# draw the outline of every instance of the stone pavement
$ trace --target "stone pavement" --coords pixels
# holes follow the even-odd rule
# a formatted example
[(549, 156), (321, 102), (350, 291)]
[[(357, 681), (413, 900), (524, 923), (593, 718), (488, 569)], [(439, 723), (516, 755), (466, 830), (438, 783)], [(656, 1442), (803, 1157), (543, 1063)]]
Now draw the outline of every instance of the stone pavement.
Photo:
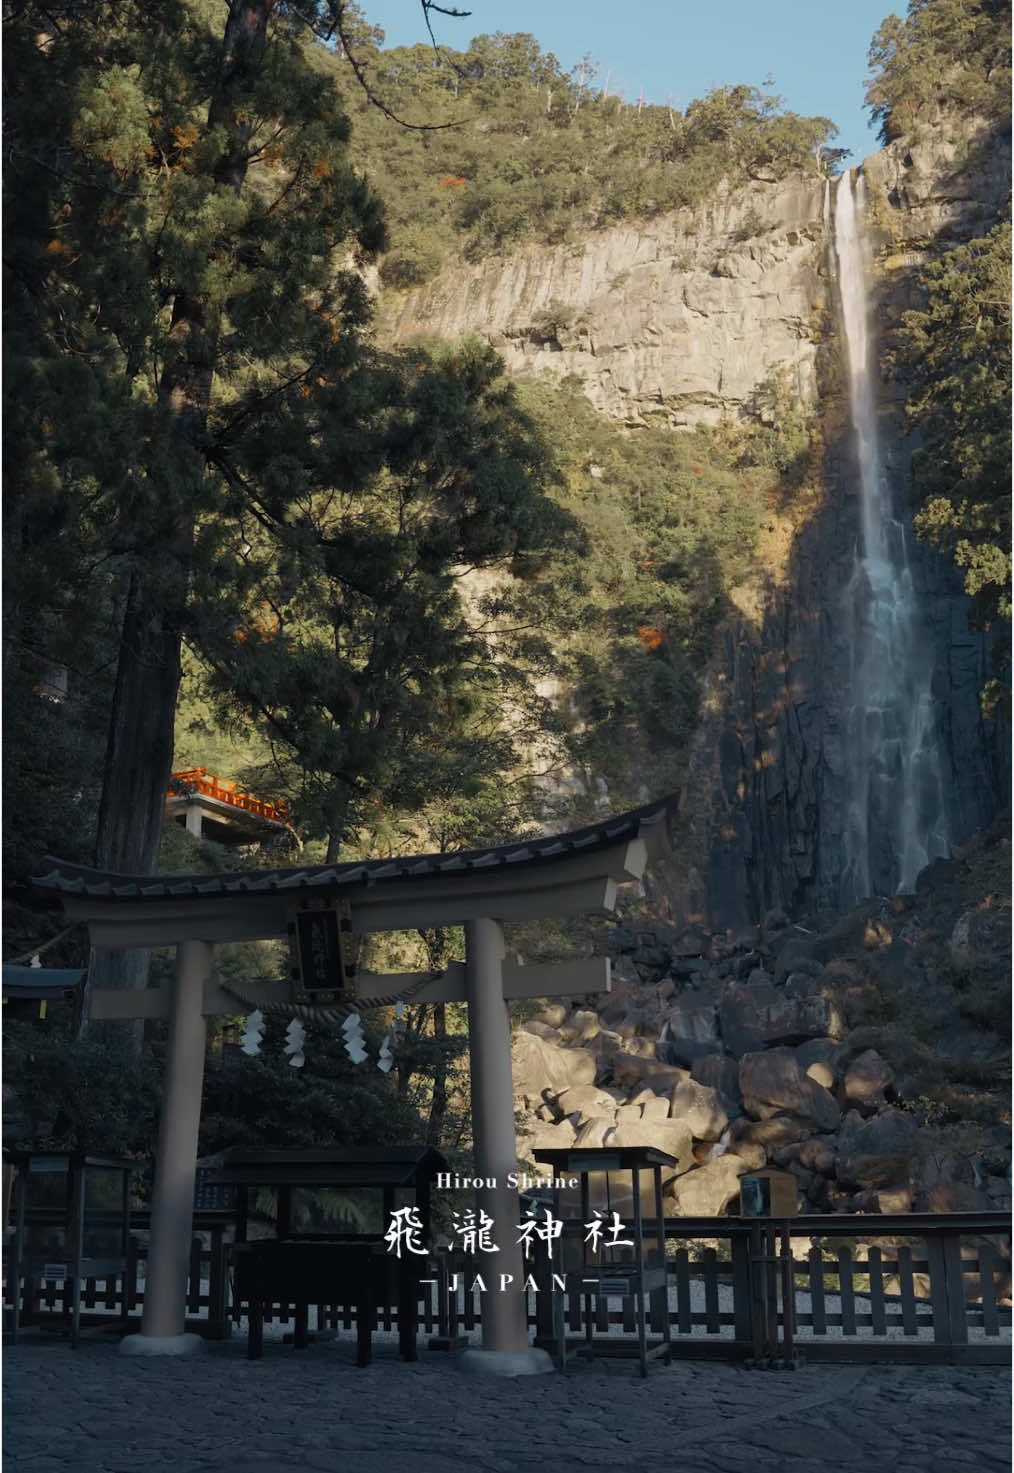
[(422, 1351), (416, 1364), (402, 1364), (388, 1346), (377, 1349), (372, 1366), (358, 1370), (350, 1342), (317, 1343), (302, 1353), (269, 1341), (262, 1361), (247, 1362), (244, 1340), (225, 1341), (190, 1359), (130, 1359), (117, 1355), (114, 1341), (88, 1340), (75, 1352), (63, 1342), (24, 1340), (4, 1353), (3, 1455), (6, 1473), (317, 1473), (462, 1473), (572, 1473), (593, 1468), (625, 1473), (813, 1473), (855, 1468), (866, 1473), (946, 1473), (953, 1468), (993, 1473), (1010, 1468), (1010, 1373), (1007, 1367), (859, 1366), (810, 1365), (793, 1372), (753, 1371), (731, 1365), (687, 1362), (651, 1366), (644, 1382), (629, 1361), (578, 1362), (566, 1373), (506, 1380), (463, 1375), (448, 1356)]

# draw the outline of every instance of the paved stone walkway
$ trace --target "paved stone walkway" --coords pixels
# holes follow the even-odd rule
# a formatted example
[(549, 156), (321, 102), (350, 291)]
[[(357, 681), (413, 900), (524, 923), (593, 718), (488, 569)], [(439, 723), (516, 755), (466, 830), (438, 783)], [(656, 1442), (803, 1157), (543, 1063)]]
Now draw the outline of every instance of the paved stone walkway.
[(462, 1375), (448, 1356), (422, 1351), (416, 1364), (402, 1364), (390, 1348), (380, 1347), (370, 1368), (358, 1370), (349, 1341), (317, 1344), (302, 1353), (268, 1342), (262, 1361), (247, 1362), (243, 1340), (227, 1342), (187, 1359), (130, 1359), (118, 1356), (114, 1342), (88, 1340), (75, 1353), (63, 1342), (24, 1341), (4, 1352), (3, 1454), (6, 1473), (326, 1473), (572, 1473), (593, 1468), (618, 1473), (821, 1473), (854, 1468), (869, 1473), (946, 1473), (953, 1468), (993, 1473), (1010, 1468), (1010, 1373), (1006, 1367), (866, 1366), (810, 1365), (793, 1372), (752, 1371), (730, 1365), (686, 1362), (652, 1366), (644, 1382), (629, 1361), (577, 1362), (569, 1373), (506, 1380)]

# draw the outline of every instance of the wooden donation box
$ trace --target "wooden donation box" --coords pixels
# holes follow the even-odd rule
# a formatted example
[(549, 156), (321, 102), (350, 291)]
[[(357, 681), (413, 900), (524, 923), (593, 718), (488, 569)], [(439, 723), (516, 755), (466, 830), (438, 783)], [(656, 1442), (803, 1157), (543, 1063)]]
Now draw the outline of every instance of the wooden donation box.
[[(248, 1355), (252, 1359), (263, 1354), (263, 1324), (267, 1306), (293, 1306), (295, 1314), (293, 1345), (301, 1349), (309, 1343), (309, 1306), (316, 1305), (317, 1327), (322, 1329), (327, 1308), (356, 1305), (357, 1365), (369, 1364), (372, 1334), (377, 1308), (396, 1306), (401, 1358), (415, 1360), (420, 1278), (427, 1274), (427, 1259), (403, 1252), (401, 1259), (389, 1251), (384, 1237), (396, 1208), (414, 1207), (418, 1213), (423, 1243), (430, 1237), (430, 1187), (437, 1173), (448, 1170), (446, 1160), (432, 1148), (411, 1147), (325, 1148), (296, 1152), (231, 1150), (224, 1155), (214, 1181), (238, 1188), (237, 1241), (233, 1248), (234, 1313), (248, 1305)], [(254, 1204), (272, 1203), (274, 1232), (270, 1237), (247, 1241)]]
[[(555, 1183), (551, 1211), (562, 1224), (552, 1265), (553, 1339), (564, 1370), (570, 1353), (591, 1356), (637, 1356), (642, 1377), (647, 1374), (647, 1361), (658, 1356), (670, 1361), (671, 1350), (661, 1173), (677, 1164), (674, 1158), (652, 1147), (607, 1147), (591, 1149), (537, 1149), (535, 1159), (553, 1166)], [(634, 1336), (595, 1335), (597, 1327), (607, 1331), (611, 1320), (609, 1301), (623, 1300), (622, 1323), (636, 1331)], [(571, 1328), (584, 1327), (584, 1337), (570, 1342), (567, 1333), (569, 1317)], [(661, 1331), (661, 1339), (649, 1341), (648, 1330)], [(573, 1180), (574, 1186), (559, 1185)]]
[(788, 1218), (797, 1215), (797, 1201), (798, 1183), (791, 1173), (770, 1168), (745, 1173), (739, 1180), (740, 1194), (740, 1215), (744, 1217), (761, 1218)]

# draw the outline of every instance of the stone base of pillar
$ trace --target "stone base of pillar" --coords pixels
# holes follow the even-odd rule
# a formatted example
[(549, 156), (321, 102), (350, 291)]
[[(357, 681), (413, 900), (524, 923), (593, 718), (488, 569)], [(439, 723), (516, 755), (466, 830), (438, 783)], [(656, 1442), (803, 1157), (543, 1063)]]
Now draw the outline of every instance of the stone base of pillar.
[(459, 1362), (459, 1369), (470, 1374), (489, 1375), (509, 1378), (553, 1372), (555, 1368), (552, 1359), (546, 1350), (532, 1348), (514, 1351), (498, 1351), (473, 1348), (464, 1352)]
[(203, 1352), (206, 1348), (206, 1342), (199, 1334), (189, 1333), (165, 1337), (146, 1335), (141, 1332), (124, 1337), (119, 1343), (119, 1353), (128, 1356), (180, 1356)]

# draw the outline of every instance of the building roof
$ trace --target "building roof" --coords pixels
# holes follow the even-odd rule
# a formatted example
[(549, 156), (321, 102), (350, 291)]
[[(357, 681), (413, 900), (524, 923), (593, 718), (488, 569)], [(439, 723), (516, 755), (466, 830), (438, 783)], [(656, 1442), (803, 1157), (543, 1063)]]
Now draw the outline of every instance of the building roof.
[(232, 1148), (221, 1155), (210, 1179), (215, 1184), (226, 1185), (387, 1186), (408, 1186), (430, 1181), (449, 1166), (444, 1156), (431, 1147), (414, 1146), (374, 1147), (326, 1147), (292, 1151)]
[(219, 875), (137, 876), (110, 874), (47, 858), (34, 889), (60, 903), (69, 919), (89, 923), (92, 945), (115, 947), (171, 945), (190, 938), (213, 942), (263, 939), (285, 935), (296, 908), (339, 900), (349, 903), (349, 924), (354, 933), (460, 924), (474, 919), (519, 920), (614, 911), (618, 885), (640, 879), (649, 860), (669, 850), (678, 794), (574, 831), (484, 849)]
[(86, 969), (60, 969), (11, 965), (2, 965), (2, 990), (5, 998), (41, 1000), (59, 998), (81, 986), (86, 975)]
[(36, 890), (55, 897), (78, 896), (113, 902), (167, 900), (188, 896), (201, 897), (335, 892), (387, 882), (439, 877), (453, 882), (462, 877), (543, 867), (573, 856), (592, 854), (638, 837), (649, 841), (649, 848), (665, 849), (668, 842), (668, 825), (677, 808), (678, 794), (623, 814), (570, 832), (489, 848), (438, 854), (357, 861), (340, 864), (214, 875), (128, 876), (94, 870), (51, 857), (44, 859), (44, 872), (31, 881)]

